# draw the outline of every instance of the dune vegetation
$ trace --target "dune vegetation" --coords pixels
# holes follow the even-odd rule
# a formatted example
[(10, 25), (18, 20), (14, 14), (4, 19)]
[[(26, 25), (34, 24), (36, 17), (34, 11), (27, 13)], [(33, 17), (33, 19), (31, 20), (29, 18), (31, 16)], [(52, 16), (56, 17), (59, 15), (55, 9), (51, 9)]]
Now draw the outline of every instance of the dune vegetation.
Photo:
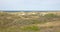
[(56, 12), (58, 13), (54, 12), (50, 13), (51, 12), (0, 12), (0, 32), (60, 32), (60, 12)]

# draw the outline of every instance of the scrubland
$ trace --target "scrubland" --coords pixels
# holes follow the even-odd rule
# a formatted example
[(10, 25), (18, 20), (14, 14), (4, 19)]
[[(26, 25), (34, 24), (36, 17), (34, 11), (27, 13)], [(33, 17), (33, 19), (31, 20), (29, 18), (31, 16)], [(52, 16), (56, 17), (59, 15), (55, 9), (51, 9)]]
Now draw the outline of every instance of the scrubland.
[(60, 32), (60, 12), (0, 12), (0, 32)]

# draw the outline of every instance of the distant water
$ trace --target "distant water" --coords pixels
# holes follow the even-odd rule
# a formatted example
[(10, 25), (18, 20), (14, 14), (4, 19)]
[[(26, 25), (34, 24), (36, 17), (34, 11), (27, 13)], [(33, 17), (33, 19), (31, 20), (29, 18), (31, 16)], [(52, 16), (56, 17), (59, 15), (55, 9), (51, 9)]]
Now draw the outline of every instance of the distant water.
[(22, 10), (16, 11), (18, 10), (14, 11), (9, 11), (11, 10), (7, 11), (1, 10), (0, 13), (1, 11), (4, 12), (60, 12), (60, 10), (56, 10), (52, 11), (54, 10), (49, 11), (51, 10), (45, 11), (43, 11), (39, 10), (41, 11), (36, 10), (32, 11), (34, 10), (30, 10), (26, 11)]

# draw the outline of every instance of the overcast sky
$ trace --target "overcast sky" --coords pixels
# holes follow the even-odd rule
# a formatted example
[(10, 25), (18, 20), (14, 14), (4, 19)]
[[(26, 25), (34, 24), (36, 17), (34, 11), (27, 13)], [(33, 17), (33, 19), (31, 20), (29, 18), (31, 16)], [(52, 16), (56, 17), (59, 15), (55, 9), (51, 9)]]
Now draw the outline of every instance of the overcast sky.
[(0, 0), (0, 10), (60, 10), (60, 0)]

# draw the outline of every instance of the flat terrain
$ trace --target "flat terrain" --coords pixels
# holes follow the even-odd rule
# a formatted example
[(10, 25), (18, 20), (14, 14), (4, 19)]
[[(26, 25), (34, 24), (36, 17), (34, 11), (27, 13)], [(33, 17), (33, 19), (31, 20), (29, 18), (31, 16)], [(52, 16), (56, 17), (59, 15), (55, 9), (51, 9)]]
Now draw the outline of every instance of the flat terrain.
[(0, 12), (0, 32), (60, 32), (60, 12)]

